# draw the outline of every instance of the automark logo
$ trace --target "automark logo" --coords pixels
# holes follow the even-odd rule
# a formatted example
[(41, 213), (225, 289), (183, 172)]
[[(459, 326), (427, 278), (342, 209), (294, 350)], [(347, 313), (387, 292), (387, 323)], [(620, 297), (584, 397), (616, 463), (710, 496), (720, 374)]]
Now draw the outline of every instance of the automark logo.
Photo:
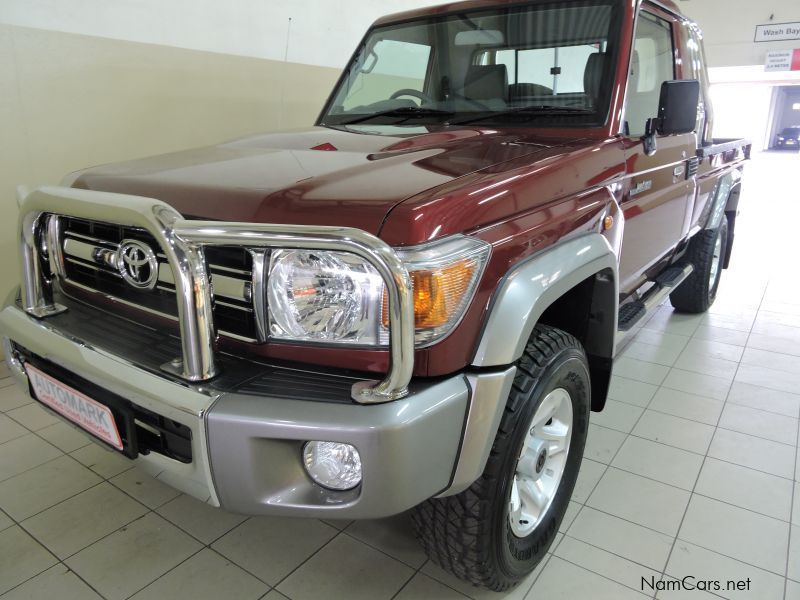
[(137, 289), (150, 290), (154, 288), (158, 278), (158, 262), (154, 252), (149, 246), (136, 240), (123, 240), (117, 252), (117, 267), (124, 280)]

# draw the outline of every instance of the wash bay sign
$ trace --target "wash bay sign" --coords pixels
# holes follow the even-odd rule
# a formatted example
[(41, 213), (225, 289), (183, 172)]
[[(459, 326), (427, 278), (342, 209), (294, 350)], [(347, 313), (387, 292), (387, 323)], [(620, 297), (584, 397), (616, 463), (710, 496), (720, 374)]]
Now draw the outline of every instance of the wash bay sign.
[(756, 25), (755, 42), (762, 42), (779, 41), (796, 40), (800, 40), (800, 22), (792, 23), (770, 24)]

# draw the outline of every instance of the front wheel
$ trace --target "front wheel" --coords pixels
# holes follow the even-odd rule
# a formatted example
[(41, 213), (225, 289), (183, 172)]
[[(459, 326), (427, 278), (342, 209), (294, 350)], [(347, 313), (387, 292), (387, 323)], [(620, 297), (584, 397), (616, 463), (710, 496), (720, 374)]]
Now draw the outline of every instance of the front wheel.
[(688, 260), (694, 267), (694, 271), (670, 296), (671, 305), (678, 311), (689, 313), (702, 313), (707, 311), (715, 301), (721, 278), (728, 242), (728, 223), (727, 218), (723, 218), (719, 227), (713, 230), (705, 230), (700, 232), (691, 240), (687, 255)]
[(483, 474), (470, 488), (455, 496), (429, 500), (415, 509), (413, 517), (417, 537), (434, 563), (469, 583), (502, 592), (515, 585), (531, 572), (542, 559), (555, 538), (572, 494), (582, 459), (588, 427), (590, 403), (590, 378), (586, 356), (579, 342), (569, 334), (549, 326), (537, 325), (517, 366), (517, 372), (494, 443)]

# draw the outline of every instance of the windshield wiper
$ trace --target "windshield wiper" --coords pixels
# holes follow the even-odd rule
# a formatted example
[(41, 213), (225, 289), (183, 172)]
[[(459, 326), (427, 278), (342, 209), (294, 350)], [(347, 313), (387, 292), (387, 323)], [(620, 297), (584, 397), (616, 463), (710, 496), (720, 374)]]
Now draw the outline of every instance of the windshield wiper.
[(381, 117), (400, 117), (404, 119), (408, 119), (417, 117), (438, 116), (451, 116), (456, 113), (451, 111), (420, 107), (409, 107), (401, 107), (394, 109), (382, 111), (338, 123), (338, 125), (351, 125), (369, 121)]
[(584, 108), (566, 106), (546, 105), (538, 105), (536, 106), (527, 106), (514, 108), (500, 111), (496, 111), (478, 116), (474, 116), (459, 120), (449, 121), (447, 125), (456, 125), (465, 124), (497, 118), (517, 116), (533, 117), (546, 116), (554, 116), (570, 114), (595, 114), (595, 111)]

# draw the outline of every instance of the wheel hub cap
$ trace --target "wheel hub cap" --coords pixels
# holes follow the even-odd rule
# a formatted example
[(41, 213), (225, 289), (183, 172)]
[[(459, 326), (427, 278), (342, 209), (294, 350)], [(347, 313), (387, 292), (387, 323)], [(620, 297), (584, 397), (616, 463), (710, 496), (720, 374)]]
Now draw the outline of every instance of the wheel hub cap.
[(573, 421), (572, 401), (569, 393), (562, 387), (549, 393), (536, 410), (518, 459), (513, 479), (508, 512), (509, 523), (513, 533), (518, 537), (525, 537), (532, 533), (547, 513), (558, 490), (566, 464), (569, 451)]

